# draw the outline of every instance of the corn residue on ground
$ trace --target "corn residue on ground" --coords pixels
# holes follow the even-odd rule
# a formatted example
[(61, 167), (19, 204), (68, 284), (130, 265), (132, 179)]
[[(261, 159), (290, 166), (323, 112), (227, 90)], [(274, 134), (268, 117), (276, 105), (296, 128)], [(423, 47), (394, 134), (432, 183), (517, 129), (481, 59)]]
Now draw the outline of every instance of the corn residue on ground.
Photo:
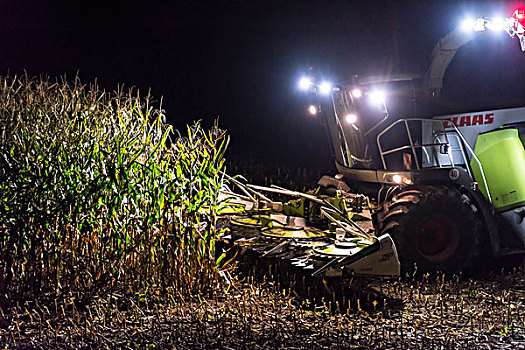
[(363, 297), (343, 309), (338, 301), (334, 302), (328, 296), (314, 302), (296, 294), (293, 288), (279, 290), (279, 284), (271, 281), (254, 282), (250, 276), (223, 286), (216, 293), (185, 298), (175, 295), (172, 290), (151, 289), (146, 292), (127, 295), (112, 293), (84, 304), (70, 295), (59, 299), (20, 304), (0, 309), (0, 343), (3, 348), (146, 348), (254, 348), (342, 348), (451, 348), (525, 348), (524, 271), (520, 269), (491, 275), (480, 280), (457, 276), (424, 276), (418, 280), (377, 283), (365, 290), (357, 291), (351, 286), (346, 286), (348, 293), (356, 293)]

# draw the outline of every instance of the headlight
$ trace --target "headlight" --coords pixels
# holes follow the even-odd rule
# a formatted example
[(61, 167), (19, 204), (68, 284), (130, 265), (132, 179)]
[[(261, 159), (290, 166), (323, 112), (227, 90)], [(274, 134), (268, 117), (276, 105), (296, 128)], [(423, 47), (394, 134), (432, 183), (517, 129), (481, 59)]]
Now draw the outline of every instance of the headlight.
[(494, 31), (501, 31), (505, 30), (506, 25), (506, 21), (505, 19), (500, 17), (495, 17), (497, 18), (493, 18), (489, 21), (488, 21), (486, 25), (489, 30)]
[(304, 77), (299, 80), (299, 88), (302, 90), (308, 90), (312, 85), (313, 83), (310, 78)]
[(384, 92), (377, 90), (373, 90), (369, 95), (370, 102), (374, 104), (375, 105), (380, 106), (384, 104), (385, 103)]
[(474, 19), (470, 18), (465, 18), (461, 23), (461, 27), (463, 31), (472, 31), (474, 28), (476, 22)]
[(386, 181), (391, 182), (397, 184), (412, 185), (413, 183), (413, 181), (409, 178), (411, 177), (404, 176), (400, 174), (387, 174), (385, 178)]
[(332, 90), (332, 84), (328, 82), (323, 82), (319, 87), (319, 92), (324, 95), (328, 95)]
[(403, 177), (401, 175), (397, 174), (396, 174), (392, 176), (392, 181), (398, 184), (402, 183)]
[(465, 31), (471, 31), (480, 32), (486, 30), (488, 27), (488, 21), (482, 18), (473, 19), (471, 18), (467, 18), (462, 21), (461, 26), (462, 30)]
[(354, 124), (357, 120), (357, 114), (353, 113), (350, 113), (345, 116), (345, 121), (349, 124)]

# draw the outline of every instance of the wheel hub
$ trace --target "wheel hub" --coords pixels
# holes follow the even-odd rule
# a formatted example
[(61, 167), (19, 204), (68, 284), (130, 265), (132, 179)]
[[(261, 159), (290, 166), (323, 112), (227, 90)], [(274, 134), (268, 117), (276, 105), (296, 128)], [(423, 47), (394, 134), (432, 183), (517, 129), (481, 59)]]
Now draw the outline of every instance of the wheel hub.
[(456, 222), (451, 219), (449, 215), (442, 213), (435, 213), (424, 218), (416, 229), (415, 236), (415, 242), (416, 248), (419, 254), (430, 262), (437, 263), (444, 261), (451, 257), (458, 247), (460, 239), (460, 231)]

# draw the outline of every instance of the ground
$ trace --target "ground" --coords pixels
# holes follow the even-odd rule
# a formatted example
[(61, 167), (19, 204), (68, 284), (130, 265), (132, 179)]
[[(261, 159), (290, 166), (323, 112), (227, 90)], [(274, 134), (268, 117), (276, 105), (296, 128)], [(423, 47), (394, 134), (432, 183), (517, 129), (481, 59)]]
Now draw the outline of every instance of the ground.
[(391, 281), (331, 280), (314, 282), (307, 280), (309, 295), (295, 281), (290, 288), (276, 266), (270, 266), (266, 277), (260, 278), (260, 271), (246, 271), (236, 278), (228, 273), (222, 274), (222, 285), (214, 292), (191, 297), (176, 296), (170, 289), (163, 290), (152, 288), (143, 294), (128, 294), (109, 293), (82, 304), (69, 295), (56, 299), (33, 301), (1, 308), (0, 317), (0, 348), (12, 349), (55, 348), (221, 348), (226, 349), (257, 348), (337, 348), (346, 349), (374, 347), (388, 349), (411, 348), (525, 348), (525, 271), (519, 268), (508, 271), (491, 272), (482, 277), (426, 275), (419, 278)]

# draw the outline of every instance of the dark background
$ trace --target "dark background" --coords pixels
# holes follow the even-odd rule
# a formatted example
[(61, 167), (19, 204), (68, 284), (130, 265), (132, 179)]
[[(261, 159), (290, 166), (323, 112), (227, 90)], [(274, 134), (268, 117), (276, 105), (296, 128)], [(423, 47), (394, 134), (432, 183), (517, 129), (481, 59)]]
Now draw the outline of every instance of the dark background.
[[(334, 81), (348, 80), (354, 74), (364, 75), (403, 72), (424, 73), (430, 53), (437, 40), (455, 28), (464, 16), (509, 16), (517, 3), (509, 1), (351, 1), (336, 0), (316, 1), (283, 0), (191, 1), (107, 1), (63, 2), (39, 0), (0, 0), (0, 75), (24, 74), (74, 77), (77, 73), (85, 84), (96, 80), (106, 90), (115, 90), (118, 83), (137, 87), (145, 94), (149, 88), (158, 101), (162, 98), (168, 121), (179, 129), (195, 120), (202, 119), (205, 126), (210, 126), (216, 118), (220, 118), (220, 125), (228, 130), (232, 138), (229, 158), (271, 162), (288, 162), (321, 169), (332, 167), (325, 134), (318, 122), (307, 115), (304, 96), (296, 91), (296, 81), (312, 66), (325, 77)], [(521, 52), (518, 40), (509, 38), (505, 33), (486, 33), (460, 50), (447, 71), (441, 98), (438, 103), (444, 111), (455, 112), (525, 105), (525, 53)]]

